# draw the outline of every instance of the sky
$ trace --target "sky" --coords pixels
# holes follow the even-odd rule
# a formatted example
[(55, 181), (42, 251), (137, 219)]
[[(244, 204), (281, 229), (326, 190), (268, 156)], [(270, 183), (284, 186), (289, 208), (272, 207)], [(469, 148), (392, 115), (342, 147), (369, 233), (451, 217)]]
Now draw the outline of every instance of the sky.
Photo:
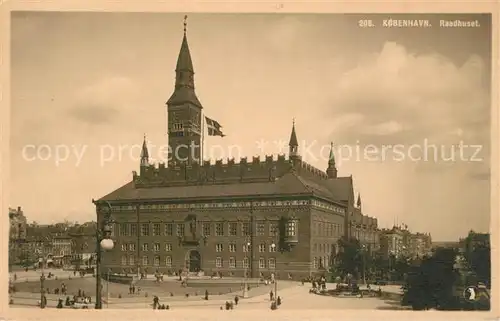
[[(199, 14), (189, 14), (187, 34), (195, 71), (196, 93), (203, 105), (204, 114), (221, 122), (226, 138), (206, 137), (204, 158), (249, 157), (285, 153), (293, 119), (304, 160), (323, 170), (327, 167), (326, 151), (333, 141), (340, 176), (353, 175), (356, 193), (361, 193), (364, 214), (378, 218), (381, 228), (404, 223), (413, 231), (428, 232), (438, 241), (456, 240), (471, 230), (488, 232), (490, 217), (490, 150), (491, 38), (490, 17), (486, 15), (404, 15), (396, 18), (429, 19), (432, 28), (383, 28), (382, 21), (396, 15), (286, 14)], [(11, 71), (10, 206), (22, 206), (29, 220), (45, 223), (67, 220), (80, 222), (95, 219), (95, 210), (91, 200), (101, 197), (131, 180), (133, 171), (139, 168), (139, 148), (146, 133), (152, 161), (162, 161), (160, 145), (167, 144), (165, 103), (173, 91), (176, 61), (183, 34), (183, 14), (163, 13), (101, 13), (13, 12), (11, 24)], [(481, 26), (473, 28), (439, 28), (439, 19), (477, 19)], [(371, 19), (375, 26), (371, 28), (359, 27), (358, 20)]]

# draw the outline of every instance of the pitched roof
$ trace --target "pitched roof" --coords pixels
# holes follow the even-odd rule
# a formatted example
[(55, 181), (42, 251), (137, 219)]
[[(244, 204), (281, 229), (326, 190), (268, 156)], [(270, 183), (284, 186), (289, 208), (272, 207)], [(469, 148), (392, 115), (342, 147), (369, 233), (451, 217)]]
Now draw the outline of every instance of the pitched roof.
[(284, 195), (310, 193), (294, 173), (289, 173), (280, 178), (275, 181), (266, 182), (223, 184), (197, 185), (180, 186), (158, 187), (136, 188), (134, 182), (130, 182), (119, 188), (113, 192), (101, 198), (100, 201), (150, 200), (189, 199), (197, 198), (202, 199), (210, 199), (218, 197), (266, 196), (278, 194), (286, 194)]
[(167, 102), (168, 105), (178, 105), (186, 103), (191, 103), (199, 107), (202, 107), (201, 103), (197, 97), (193, 89), (188, 87), (178, 87), (180, 88), (176, 88), (174, 92)]
[[(314, 195), (334, 201), (342, 201), (332, 191), (327, 184), (331, 180), (322, 180), (321, 183), (308, 177), (301, 176), (294, 172), (289, 172), (274, 181), (264, 182), (256, 182), (224, 184), (215, 184), (161, 187), (136, 188), (133, 181), (126, 184), (98, 200), (103, 201), (121, 201), (144, 200), (164, 200), (187, 199), (208, 199), (230, 197), (263, 196), (286, 195)], [(345, 184), (334, 184), (340, 191)], [(348, 194), (344, 191), (338, 195)], [(349, 182), (345, 180), (341, 182)]]

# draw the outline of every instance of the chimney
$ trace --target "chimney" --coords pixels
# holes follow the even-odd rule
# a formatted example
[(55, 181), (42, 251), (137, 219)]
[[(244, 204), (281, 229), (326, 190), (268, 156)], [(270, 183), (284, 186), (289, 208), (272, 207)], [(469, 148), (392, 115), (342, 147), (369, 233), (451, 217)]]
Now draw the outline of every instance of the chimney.
[(21, 206), (18, 206), (17, 209), (18, 212), (21, 212)]

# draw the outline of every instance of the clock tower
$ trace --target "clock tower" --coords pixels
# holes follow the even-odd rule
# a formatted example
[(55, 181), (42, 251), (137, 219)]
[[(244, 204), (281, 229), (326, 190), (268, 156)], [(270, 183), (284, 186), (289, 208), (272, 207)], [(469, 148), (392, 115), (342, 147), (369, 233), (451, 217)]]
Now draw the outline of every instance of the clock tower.
[(166, 103), (167, 107), (167, 114), (168, 142), (169, 147), (168, 156), (168, 164), (172, 165), (182, 163), (192, 164), (195, 162), (202, 163), (201, 157), (202, 113), (202, 106), (195, 93), (194, 78), (194, 71), (186, 34), (187, 24), (187, 15), (184, 18), (184, 33), (180, 51), (178, 57), (176, 68), (176, 79), (174, 92)]

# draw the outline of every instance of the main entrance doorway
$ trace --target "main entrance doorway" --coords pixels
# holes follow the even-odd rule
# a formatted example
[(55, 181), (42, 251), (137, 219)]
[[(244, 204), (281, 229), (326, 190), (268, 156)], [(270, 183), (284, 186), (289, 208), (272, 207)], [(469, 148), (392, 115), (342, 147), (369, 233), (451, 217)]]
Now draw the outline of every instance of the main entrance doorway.
[(189, 253), (188, 264), (189, 264), (188, 268), (189, 272), (199, 272), (201, 269), (201, 256), (198, 250), (191, 250)]

